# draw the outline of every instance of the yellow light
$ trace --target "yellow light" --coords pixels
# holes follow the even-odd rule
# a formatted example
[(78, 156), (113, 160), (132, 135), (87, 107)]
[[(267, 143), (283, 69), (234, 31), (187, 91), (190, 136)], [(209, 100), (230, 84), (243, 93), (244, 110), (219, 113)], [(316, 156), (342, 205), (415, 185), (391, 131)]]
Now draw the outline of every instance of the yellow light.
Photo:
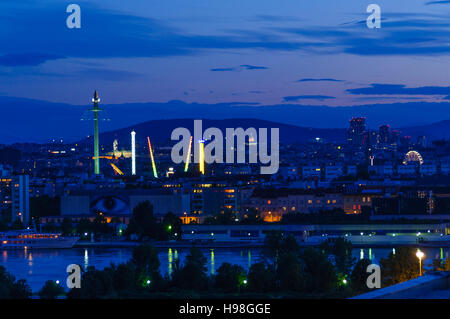
[(202, 140), (198, 142), (200, 143), (200, 145), (199, 150), (200, 155), (199, 162), (199, 170), (203, 176), (205, 174), (205, 170), (204, 155), (204, 141)]
[(191, 154), (192, 139), (192, 135), (190, 138), (190, 140), (188, 150), (187, 156), (185, 164), (185, 172), (189, 171), (188, 170)]
[(111, 163), (110, 164), (114, 170), (114, 171), (120, 175), (124, 175), (123, 173), (115, 164)]
[(156, 166), (153, 155), (153, 151), (151, 145), (151, 143), (149, 137), (147, 137), (148, 144), (150, 156), (152, 165), (153, 173), (155, 178), (158, 178), (156, 167)]
[(424, 257), (424, 253), (421, 251), (419, 250), (416, 252), (416, 256), (420, 259), (422, 259)]

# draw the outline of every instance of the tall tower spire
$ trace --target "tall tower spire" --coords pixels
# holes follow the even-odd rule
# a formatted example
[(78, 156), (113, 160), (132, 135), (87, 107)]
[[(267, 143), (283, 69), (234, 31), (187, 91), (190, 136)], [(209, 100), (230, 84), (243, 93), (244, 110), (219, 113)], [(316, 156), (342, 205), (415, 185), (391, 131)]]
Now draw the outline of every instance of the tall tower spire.
[(92, 99), (93, 105), (93, 109), (90, 110), (94, 113), (94, 174), (99, 176), (100, 172), (99, 159), (99, 114), (98, 114), (100, 110), (98, 104), (99, 106), (100, 99), (96, 90), (94, 93), (94, 98)]

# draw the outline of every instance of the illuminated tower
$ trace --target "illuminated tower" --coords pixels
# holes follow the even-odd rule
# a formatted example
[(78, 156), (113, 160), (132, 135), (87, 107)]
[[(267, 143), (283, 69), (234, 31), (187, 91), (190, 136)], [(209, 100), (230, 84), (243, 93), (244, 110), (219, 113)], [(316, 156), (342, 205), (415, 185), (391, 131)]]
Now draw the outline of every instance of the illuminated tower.
[(136, 153), (135, 136), (136, 134), (134, 130), (131, 133), (131, 140), (132, 164), (132, 175), (136, 175)]
[(151, 145), (151, 143), (149, 137), (147, 137), (148, 144), (151, 161), (153, 172), (155, 178), (158, 178), (156, 166), (154, 159), (153, 152)]
[(100, 172), (99, 159), (99, 114), (98, 114), (100, 110), (98, 104), (99, 106), (100, 99), (96, 90), (94, 93), (94, 97), (92, 100), (93, 104), (94, 104), (92, 109), (91, 110), (94, 114), (94, 174), (99, 176)]
[(199, 170), (203, 176), (205, 173), (205, 166), (204, 149), (204, 140), (200, 140), (199, 143), (200, 143), (199, 148)]
[(188, 149), (187, 159), (186, 157), (185, 167), (184, 171), (187, 172), (189, 167), (189, 165), (191, 154), (192, 141), (193, 137), (191, 135)]

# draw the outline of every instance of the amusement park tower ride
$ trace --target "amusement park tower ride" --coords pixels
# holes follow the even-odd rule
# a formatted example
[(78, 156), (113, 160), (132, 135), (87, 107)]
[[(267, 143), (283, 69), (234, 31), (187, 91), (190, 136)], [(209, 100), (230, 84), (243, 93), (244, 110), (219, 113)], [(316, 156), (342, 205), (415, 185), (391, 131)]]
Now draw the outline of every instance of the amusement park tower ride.
[(98, 105), (100, 101), (97, 90), (96, 92), (95, 90), (94, 97), (92, 100), (93, 104), (93, 108), (91, 110), (94, 114), (94, 173), (95, 175), (99, 175), (100, 173), (99, 158), (99, 114), (98, 114), (101, 110)]

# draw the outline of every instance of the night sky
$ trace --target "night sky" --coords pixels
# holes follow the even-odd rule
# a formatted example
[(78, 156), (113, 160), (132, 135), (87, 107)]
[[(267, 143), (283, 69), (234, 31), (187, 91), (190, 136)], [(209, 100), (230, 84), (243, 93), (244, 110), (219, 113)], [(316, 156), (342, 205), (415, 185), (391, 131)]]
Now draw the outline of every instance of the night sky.
[[(248, 102), (266, 105), (289, 103), (336, 106), (417, 101), (437, 102), (450, 100), (450, 31), (450, 1), (398, 0), (376, 1), (382, 9), (382, 29), (368, 29), (366, 25), (366, 7), (370, 2), (358, 0), (337, 1), (333, 0), (310, 1), (288, 0), (166, 0), (162, 1), (134, 0), (120, 1), (2, 0), (0, 6), (0, 95), (74, 104), (88, 104), (94, 88), (100, 90), (103, 103), (152, 102), (166, 102), (170, 100), (204, 103)], [(66, 8), (71, 2), (81, 6), (81, 29), (67, 29), (66, 24)]]

